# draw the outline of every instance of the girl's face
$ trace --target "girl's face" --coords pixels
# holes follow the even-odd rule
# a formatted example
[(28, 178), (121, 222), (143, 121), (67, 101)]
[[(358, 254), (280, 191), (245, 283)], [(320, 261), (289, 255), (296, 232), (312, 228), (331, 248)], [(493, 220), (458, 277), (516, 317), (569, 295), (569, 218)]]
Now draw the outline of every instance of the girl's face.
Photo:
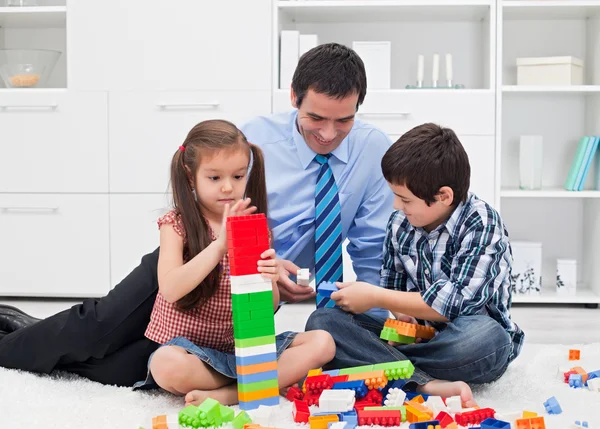
[(204, 215), (210, 218), (220, 221), (226, 204), (232, 205), (236, 201), (242, 198), (245, 192), (249, 162), (249, 155), (247, 151), (239, 150), (221, 150), (202, 158), (196, 174), (195, 183), (196, 194)]

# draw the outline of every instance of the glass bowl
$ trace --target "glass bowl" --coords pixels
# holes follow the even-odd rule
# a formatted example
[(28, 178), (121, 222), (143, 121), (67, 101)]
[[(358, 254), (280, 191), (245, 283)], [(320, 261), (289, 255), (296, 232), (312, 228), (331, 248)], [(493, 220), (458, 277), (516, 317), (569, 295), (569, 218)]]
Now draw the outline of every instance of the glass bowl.
[(61, 51), (37, 49), (0, 49), (0, 76), (7, 87), (12, 88), (31, 88), (43, 86), (47, 81), (54, 68), (61, 53)]

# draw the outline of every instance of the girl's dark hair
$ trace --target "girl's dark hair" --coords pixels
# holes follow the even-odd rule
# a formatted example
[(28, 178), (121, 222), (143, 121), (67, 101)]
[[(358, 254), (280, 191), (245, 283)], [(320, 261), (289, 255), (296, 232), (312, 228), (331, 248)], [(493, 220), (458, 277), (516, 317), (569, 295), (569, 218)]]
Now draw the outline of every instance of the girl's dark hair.
[[(181, 148), (176, 151), (171, 162), (171, 179), (174, 207), (181, 217), (186, 235), (183, 258), (187, 262), (193, 258), (203, 250), (212, 242), (209, 231), (209, 226), (201, 211), (194, 192), (194, 185), (197, 171), (203, 157), (212, 156), (215, 152), (223, 150), (239, 150), (246, 151), (252, 160), (251, 169), (249, 173), (245, 192), (245, 196), (251, 198), (252, 204), (257, 207), (257, 213), (267, 214), (267, 196), (263, 154), (259, 147), (248, 142), (245, 136), (233, 123), (223, 120), (206, 120), (194, 126), (187, 136)], [(177, 301), (178, 308), (182, 310), (188, 310), (198, 306), (212, 296), (218, 288), (222, 266), (218, 264), (212, 271), (196, 288)]]

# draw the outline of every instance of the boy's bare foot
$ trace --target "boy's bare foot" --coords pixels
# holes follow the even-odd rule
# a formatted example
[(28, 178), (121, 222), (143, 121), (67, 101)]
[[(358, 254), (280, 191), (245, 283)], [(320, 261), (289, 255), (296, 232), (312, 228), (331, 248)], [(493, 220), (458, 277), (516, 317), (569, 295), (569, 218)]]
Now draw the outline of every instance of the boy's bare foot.
[(467, 383), (460, 381), (453, 382), (441, 380), (432, 380), (424, 385), (418, 386), (416, 390), (421, 393), (424, 393), (430, 395), (440, 396), (445, 398), (453, 396), (460, 396), (461, 398), (463, 408), (469, 408), (477, 406), (477, 405), (473, 397), (472, 391)]
[(234, 405), (238, 404), (238, 397), (237, 384), (234, 383), (214, 390), (194, 390), (185, 395), (185, 406), (192, 405), (199, 406), (206, 398), (211, 398), (216, 400), (223, 405)]

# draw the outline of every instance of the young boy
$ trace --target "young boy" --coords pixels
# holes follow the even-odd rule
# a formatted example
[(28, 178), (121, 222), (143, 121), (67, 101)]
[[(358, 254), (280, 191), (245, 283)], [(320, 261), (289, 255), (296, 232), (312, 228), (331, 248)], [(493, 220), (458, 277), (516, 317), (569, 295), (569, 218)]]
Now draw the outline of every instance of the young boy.
[[(424, 124), (409, 131), (390, 147), (382, 159), (383, 174), (395, 195), (394, 212), (389, 219), (384, 247), (380, 287), (363, 282), (338, 283), (339, 290), (330, 296), (340, 308), (318, 309), (308, 320), (306, 329), (325, 329), (333, 335), (337, 346), (336, 358), (328, 365), (338, 368), (407, 359), (412, 361), (416, 369), (412, 379), (418, 391), (442, 396), (461, 395), (464, 406), (472, 406), (474, 402), (468, 383), (486, 383), (498, 379), (521, 350), (525, 334), (510, 318), (512, 254), (507, 231), (499, 215), (492, 207), (469, 192), (470, 168), (468, 157), (460, 141), (452, 130), (432, 124)], [(384, 320), (361, 314), (373, 307), (387, 308), (400, 320), (429, 324), (437, 330), (433, 339), (408, 345), (389, 344), (379, 339)]]

